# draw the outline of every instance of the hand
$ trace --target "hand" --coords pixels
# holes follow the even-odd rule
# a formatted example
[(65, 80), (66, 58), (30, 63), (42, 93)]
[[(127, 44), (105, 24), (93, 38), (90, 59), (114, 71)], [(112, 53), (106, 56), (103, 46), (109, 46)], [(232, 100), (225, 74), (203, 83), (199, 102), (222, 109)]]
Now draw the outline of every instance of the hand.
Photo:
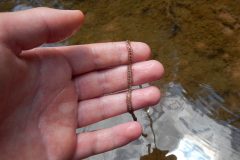
[[(125, 104), (126, 93), (122, 93), (106, 95), (127, 88), (127, 52), (125, 42), (105, 43), (49, 48), (35, 48), (44, 43), (57, 42), (71, 35), (83, 22), (83, 14), (79, 11), (66, 11), (44, 8), (38, 8), (31, 10), (0, 14), (0, 133), (0, 160), (12, 159), (19, 160), (42, 160), (48, 159), (52, 160), (81, 159), (85, 157), (107, 151), (126, 144), (140, 136), (142, 131), (139, 122), (131, 122), (110, 128), (77, 135), (75, 129), (127, 112), (126, 102)], [(163, 72), (163, 67), (158, 61), (144, 61), (149, 58), (150, 50), (146, 44), (137, 42), (131, 42), (134, 53), (133, 76), (135, 86), (136, 85), (159, 79)], [(158, 102), (160, 97), (159, 90), (154, 87), (150, 87), (133, 91), (133, 106), (135, 110)]]

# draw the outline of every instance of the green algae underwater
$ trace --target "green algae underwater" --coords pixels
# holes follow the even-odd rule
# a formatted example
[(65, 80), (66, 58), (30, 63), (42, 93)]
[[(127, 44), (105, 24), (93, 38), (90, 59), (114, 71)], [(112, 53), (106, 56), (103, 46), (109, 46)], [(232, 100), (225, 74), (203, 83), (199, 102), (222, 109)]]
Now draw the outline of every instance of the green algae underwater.
[[(198, 90), (199, 84), (208, 84), (224, 98), (224, 105), (234, 113), (240, 114), (240, 110), (239, 106), (240, 102), (240, 6), (238, 0), (234, 0), (230, 1), (226, 0), (200, 0), (196, 1), (190, 0), (95, 0), (74, 0), (70, 1), (64, 0), (60, 0), (52, 2), (42, 0), (42, 4), (49, 7), (69, 9), (79, 9), (83, 11), (85, 15), (85, 22), (80, 31), (75, 34), (68, 42), (70, 44), (79, 44), (99, 42), (121, 41), (128, 39), (132, 41), (142, 41), (148, 43), (152, 49), (153, 54), (152, 58), (160, 61), (165, 67), (165, 75), (163, 79), (152, 83), (159, 87), (166, 83), (174, 81), (182, 84), (190, 96), (194, 97), (195, 90)], [(156, 149), (153, 153), (141, 158), (141, 160), (172, 159), (177, 159), (174, 157), (163, 158), (166, 153)], [(17, 2), (13, 0), (0, 2), (0, 11), (10, 11)], [(226, 120), (232, 116), (220, 109), (215, 116), (215, 119)], [(21, 2), (27, 5), (38, 6), (36, 2), (22, 0)], [(233, 126), (240, 127), (240, 120), (233, 122)]]

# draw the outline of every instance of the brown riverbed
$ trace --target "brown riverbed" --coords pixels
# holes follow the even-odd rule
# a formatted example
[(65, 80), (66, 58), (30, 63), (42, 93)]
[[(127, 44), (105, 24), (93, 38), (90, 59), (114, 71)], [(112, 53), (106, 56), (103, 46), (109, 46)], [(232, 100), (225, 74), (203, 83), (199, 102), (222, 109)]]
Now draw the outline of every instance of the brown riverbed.
[[(86, 15), (86, 23), (82, 30), (70, 41), (73, 43), (86, 43), (104, 41), (115, 41), (128, 39), (146, 42), (152, 47), (153, 57), (163, 63), (166, 69), (165, 77), (162, 82), (176, 81), (181, 83), (187, 90), (190, 94), (194, 94), (200, 83), (208, 84), (214, 88), (225, 100), (225, 104), (234, 111), (240, 113), (239, 103), (240, 85), (240, 19), (240, 7), (237, 1), (191, 1), (183, 0), (175, 1), (163, 0), (153, 1), (147, 0), (143, 1), (137, 0), (113, 1), (102, 0), (98, 1), (83, 1), (76, 6), (69, 4), (69, 8), (82, 8)], [(226, 119), (230, 115), (219, 113), (221, 119)]]
[[(66, 9), (80, 9), (86, 14), (85, 23), (80, 31), (68, 41), (72, 44), (92, 43), (96, 42), (119, 41), (129, 39), (133, 41), (142, 41), (147, 43), (151, 46), (153, 54), (153, 58), (158, 60), (164, 64), (166, 72), (165, 77), (160, 81), (153, 83), (159, 87), (163, 84), (172, 81), (181, 83), (191, 96), (194, 96), (195, 91), (198, 90), (199, 84), (207, 84), (213, 87), (225, 100), (224, 105), (237, 114), (240, 114), (240, 12), (239, 0), (214, 0), (216, 1), (202, 0), (195, 1), (187, 0), (97, 0), (74, 0), (70, 1), (64, 0), (60, 0), (56, 3), (43, 1), (44, 5), (52, 7), (62, 7)], [(0, 11), (10, 11), (16, 2), (12, 0), (0, 3)], [(225, 120), (232, 116), (221, 110), (219, 110), (215, 118)], [(240, 123), (238, 119), (233, 125), (240, 127)], [(25, 4), (38, 5), (25, 0)], [(144, 156), (143, 159), (148, 159)]]
[[(194, 1), (188, 0), (118, 0), (111, 1), (109, 0), (74, 0), (70, 1), (64, 0), (60, 0), (56, 2), (41, 1), (43, 5), (57, 8), (62, 7), (66, 9), (80, 9), (85, 13), (86, 17), (85, 23), (81, 30), (70, 40), (70, 44), (76, 44), (113, 41), (119, 41), (129, 39), (135, 41), (142, 41), (147, 43), (151, 46), (153, 54), (153, 58), (158, 60), (164, 64), (166, 71), (165, 78), (160, 82), (154, 83), (157, 84), (173, 81), (180, 82), (187, 90), (192, 95), (198, 88), (198, 84), (208, 84), (214, 88), (225, 100), (225, 105), (235, 112), (240, 113), (239, 101), (240, 95), (240, 14), (240, 7), (237, 0), (230, 1), (224, 0), (209, 1), (205, 0)], [(11, 0), (0, 3), (0, 7), (2, 11), (11, 10), (15, 4), (15, 0)], [(220, 111), (218, 117), (222, 119), (227, 119), (230, 115)], [(26, 4), (39, 5), (38, 3), (34, 2), (25, 1)], [(235, 122), (235, 125), (239, 126), (239, 122)]]

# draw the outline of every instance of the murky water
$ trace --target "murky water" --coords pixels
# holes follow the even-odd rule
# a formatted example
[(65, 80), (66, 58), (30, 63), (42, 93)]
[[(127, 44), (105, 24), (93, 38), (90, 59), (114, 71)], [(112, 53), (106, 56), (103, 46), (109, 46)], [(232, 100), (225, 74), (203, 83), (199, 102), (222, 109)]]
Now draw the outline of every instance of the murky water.
[[(208, 1), (204, 0), (195, 1), (187, 0), (76, 0), (69, 1), (65, 0), (54, 0), (50, 2), (46, 0), (0, 0), (0, 11), (10, 11), (39, 6), (48, 6), (56, 8), (71, 9), (81, 9), (86, 14), (86, 19), (85, 24), (79, 32), (67, 42), (70, 44), (75, 44), (123, 40), (127, 39), (146, 42), (151, 46), (153, 54), (153, 58), (162, 62), (166, 69), (166, 74), (163, 80), (152, 83), (162, 88), (163, 92), (163, 97), (160, 103), (147, 111), (138, 111), (137, 115), (144, 127), (144, 131), (148, 136), (142, 137), (138, 140), (122, 148), (96, 156), (88, 159), (139, 159), (146, 160), (169, 159), (192, 160), (240, 160), (240, 82), (240, 7), (238, 0), (229, 1), (225, 0)], [(131, 120), (128, 114), (117, 117), (110, 121), (104, 121), (95, 125), (83, 129), (82, 131), (105, 127)], [(166, 157), (164, 155), (176, 155)]]

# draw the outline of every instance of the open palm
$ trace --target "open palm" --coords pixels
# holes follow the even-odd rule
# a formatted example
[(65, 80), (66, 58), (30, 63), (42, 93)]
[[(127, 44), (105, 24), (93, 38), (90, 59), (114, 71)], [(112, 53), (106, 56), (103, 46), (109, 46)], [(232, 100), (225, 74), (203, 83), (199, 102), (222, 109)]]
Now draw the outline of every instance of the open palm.
[[(136, 122), (131, 122), (106, 129), (78, 134), (76, 134), (76, 129), (126, 112), (126, 94), (122, 93), (110, 94), (127, 88), (127, 50), (124, 42), (90, 44), (86, 45), (48, 48), (34, 48), (44, 43), (56, 42), (70, 36), (81, 24), (83, 20), (83, 14), (79, 11), (64, 11), (45, 8), (39, 8), (30, 10), (11, 13), (4, 13), (0, 14), (0, 122), (0, 159), (22, 159), (26, 160), (31, 159), (49, 159), (54, 160), (75, 159), (79, 159), (110, 150), (123, 145), (139, 137), (141, 133), (141, 126)], [(137, 42), (132, 42), (134, 53), (133, 77), (135, 85), (140, 84), (159, 79), (163, 72), (163, 68), (161, 64), (156, 61), (146, 61), (150, 54), (150, 49), (146, 44)], [(133, 97), (132, 101), (134, 109), (138, 109), (158, 102), (160, 97), (159, 90), (154, 87), (147, 88), (133, 91)]]

